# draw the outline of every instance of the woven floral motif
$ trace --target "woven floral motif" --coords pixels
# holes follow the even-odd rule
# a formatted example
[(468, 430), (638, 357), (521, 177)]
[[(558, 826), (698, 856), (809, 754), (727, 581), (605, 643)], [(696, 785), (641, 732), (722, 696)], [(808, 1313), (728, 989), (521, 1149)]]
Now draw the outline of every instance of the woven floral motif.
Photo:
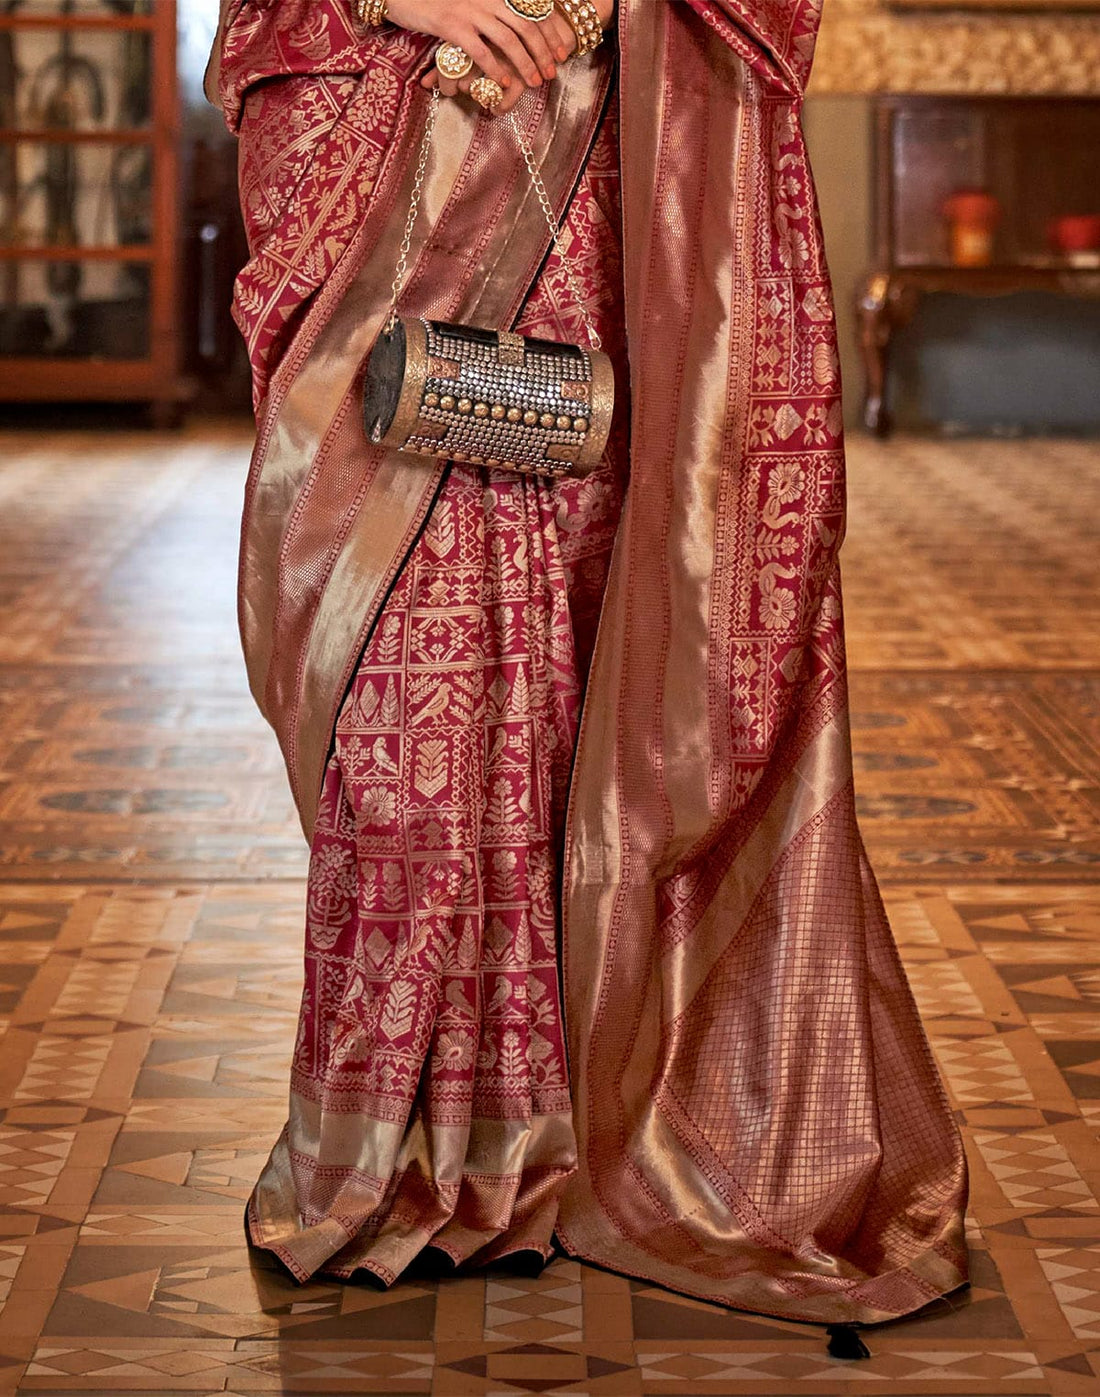
[(221, 70), (224, 110), (241, 137), (241, 201), (252, 257), (238, 277), (233, 312), (250, 351), (256, 402), (262, 398), (269, 377), (312, 299), (350, 242), (394, 136), (403, 89), (429, 48), (426, 37), (403, 33), (365, 34), (356, 27), (346, 0), (280, 0), (279, 7), (244, 0), (227, 32)]
[[(691, 5), (768, 84), (782, 84), (789, 91), (801, 91), (810, 72), (823, 0), (687, 0)], [(760, 44), (760, 35), (768, 35), (767, 51)]]

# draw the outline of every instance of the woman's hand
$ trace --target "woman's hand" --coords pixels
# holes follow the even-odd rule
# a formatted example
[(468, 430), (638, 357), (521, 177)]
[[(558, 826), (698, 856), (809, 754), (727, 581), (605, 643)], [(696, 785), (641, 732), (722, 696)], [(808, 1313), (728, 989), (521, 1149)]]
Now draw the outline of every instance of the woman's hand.
[[(541, 23), (520, 21), (498, 0), (511, 26), (522, 32), (538, 30), (558, 63), (563, 62), (576, 51), (577, 37), (564, 14), (555, 6), (552, 16)], [(515, 69), (505, 71), (508, 81), (486, 66), (480, 65), (481, 71), (498, 81), (505, 90), (505, 97), (494, 111), (499, 114), (507, 113), (517, 104), (524, 90), (524, 85), (537, 86), (544, 76), (548, 81), (556, 76), (556, 65), (552, 62), (549, 69), (542, 68), (542, 76), (535, 74), (534, 78)], [(445, 97), (468, 92), (471, 83), (479, 74), (477, 68), (462, 80), (447, 79), (434, 68), (422, 80), (422, 86), (429, 89), (438, 87)], [(614, 17), (616, 0), (593, 0), (602, 24), (606, 29)], [(459, 40), (450, 40), (457, 43), (478, 63), (475, 50)], [(396, 22), (395, 7), (400, 8), (401, 0), (390, 0), (389, 14)], [(437, 28), (421, 31), (437, 33)], [(487, 0), (477, 0), (484, 5)]]
[[(517, 99), (523, 83), (532, 88), (556, 76), (556, 63), (566, 60), (573, 47), (573, 34), (567, 20), (556, 10), (546, 21), (538, 23), (521, 18), (508, 9), (503, 0), (453, 0), (446, 5), (437, 0), (389, 0), (388, 19), (403, 28), (435, 36), (461, 46), (482, 72), (499, 83), (509, 96)], [(440, 89), (447, 92), (444, 79)]]

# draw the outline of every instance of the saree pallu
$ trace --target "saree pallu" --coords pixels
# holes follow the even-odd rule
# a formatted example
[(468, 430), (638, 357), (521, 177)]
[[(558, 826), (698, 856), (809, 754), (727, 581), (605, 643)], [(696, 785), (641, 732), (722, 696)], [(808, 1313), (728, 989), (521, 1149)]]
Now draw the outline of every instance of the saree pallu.
[[(838, 555), (845, 520), (839, 385), (831, 300), (798, 116), (818, 18), (813, 3), (619, 0), (618, 43), (574, 62), (519, 107), (618, 370), (620, 412), (602, 469), (587, 482), (519, 481), (465, 467), (432, 467), (368, 446), (358, 418), (363, 362), (383, 321), (427, 97), (416, 84), (432, 53), (423, 37), (357, 27), (344, 0), (243, 3), (230, 18), (223, 61), (226, 111), (242, 133), (242, 195), (254, 252), (239, 281), (235, 311), (254, 358), (259, 426), (242, 531), (240, 617), (252, 689), (279, 737), (311, 850), (306, 978), (288, 1122), (249, 1204), (250, 1235), (302, 1277), (368, 1271), (388, 1284), (427, 1246), (474, 1265), (526, 1248), (549, 1256), (554, 1234), (571, 1254), (720, 1303), (799, 1320), (876, 1322), (913, 1310), (965, 1282), (965, 1159), (857, 831), (852, 793)], [(578, 320), (507, 127), (450, 101), (441, 108), (402, 310), (577, 339)]]

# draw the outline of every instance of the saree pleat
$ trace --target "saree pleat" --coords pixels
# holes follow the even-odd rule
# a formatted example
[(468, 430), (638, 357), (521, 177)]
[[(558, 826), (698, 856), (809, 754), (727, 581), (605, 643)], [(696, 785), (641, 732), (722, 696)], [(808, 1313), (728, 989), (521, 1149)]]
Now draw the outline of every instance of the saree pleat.
[[(241, 624), (252, 689), (279, 737), (311, 850), (305, 980), (288, 1121), (249, 1203), (250, 1234), (301, 1277), (368, 1270), (388, 1285), (428, 1246), (475, 1265), (526, 1248), (549, 1256), (554, 1235), (569, 1253), (712, 1301), (793, 1319), (871, 1323), (909, 1312), (965, 1283), (966, 1161), (858, 832), (853, 793), (838, 552), (844, 532), (844, 461), (834, 314), (798, 113), (819, 19), (816, 0), (618, 0), (618, 72), (605, 45), (519, 106), (582, 273), (583, 292), (617, 364), (618, 414), (603, 469), (584, 482), (525, 482), (459, 465), (431, 467), (367, 445), (358, 418), (362, 365), (383, 320), (426, 102), (416, 83), (432, 52), (423, 37), (358, 27), (345, 0), (241, 0), (228, 29), (223, 64), (226, 112), (242, 134), (242, 196), (253, 244), (234, 307), (255, 364), (259, 430), (242, 527)], [(506, 125), (443, 103), (402, 308), (561, 339), (580, 339), (580, 319)]]
[[(555, 910), (556, 854), (578, 699), (562, 570), (545, 491), (534, 485), (487, 488), (470, 467), (450, 472), (426, 530), (402, 570), (340, 714), (313, 841), (307, 916), (306, 1000), (291, 1084), (302, 1110), (319, 1116), (317, 1157), (292, 1129), (287, 1144), (295, 1179), (294, 1199), (306, 1222), (347, 1216), (352, 1242), (325, 1267), (339, 1275), (358, 1264), (392, 1277), (428, 1240), (460, 1262), (510, 1229), (513, 1241), (548, 1253), (554, 1218), (543, 1206), (576, 1165), (558, 988)], [(333, 1189), (357, 1191), (363, 1173), (392, 1184), (385, 1197), (341, 1200)], [(386, 1154), (377, 1153), (371, 1124), (404, 1126), (412, 1118), (412, 1132), (385, 1132)], [(354, 1159), (337, 1154), (352, 1114)], [(296, 1248), (292, 1240), (277, 1249), (285, 1260)], [(544, 657), (559, 656), (552, 673)]]
[[(453, 464), (389, 594), (338, 716), (312, 837), (308, 886), (305, 985), (291, 1079), (292, 1114), (250, 1201), (250, 1234), (303, 1279), (318, 1269), (345, 1278), (363, 1269), (392, 1282), (429, 1243), (457, 1264), (529, 1249), (549, 1257), (561, 1191), (576, 1165), (560, 996), (557, 897), (565, 809), (581, 696), (624, 485), (625, 439), (620, 418), (599, 471), (582, 481), (516, 480)], [(620, 274), (616, 112), (611, 106), (570, 204), (567, 234), (585, 292), (585, 305), (622, 367), (622, 309), (607, 290)], [(556, 253), (550, 256), (519, 317), (522, 333), (563, 339), (580, 316)]]

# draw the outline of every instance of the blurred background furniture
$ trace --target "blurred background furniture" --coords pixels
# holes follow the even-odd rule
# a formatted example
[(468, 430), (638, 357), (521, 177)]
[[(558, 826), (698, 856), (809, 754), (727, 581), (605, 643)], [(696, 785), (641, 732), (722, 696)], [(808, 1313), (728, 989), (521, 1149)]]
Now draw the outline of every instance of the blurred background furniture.
[(868, 429), (884, 436), (890, 429), (887, 388), (892, 335), (912, 317), (922, 296), (935, 292), (979, 297), (1039, 291), (1072, 296), (1100, 297), (1100, 101), (1096, 98), (881, 95), (874, 99), (873, 156), (873, 266), (859, 284), (856, 297), (858, 333), (865, 374), (863, 421)]
[(172, 421), (184, 396), (179, 301), (180, 238), (175, 0), (0, 0), (0, 401), (121, 400), (148, 403), (154, 422)]

